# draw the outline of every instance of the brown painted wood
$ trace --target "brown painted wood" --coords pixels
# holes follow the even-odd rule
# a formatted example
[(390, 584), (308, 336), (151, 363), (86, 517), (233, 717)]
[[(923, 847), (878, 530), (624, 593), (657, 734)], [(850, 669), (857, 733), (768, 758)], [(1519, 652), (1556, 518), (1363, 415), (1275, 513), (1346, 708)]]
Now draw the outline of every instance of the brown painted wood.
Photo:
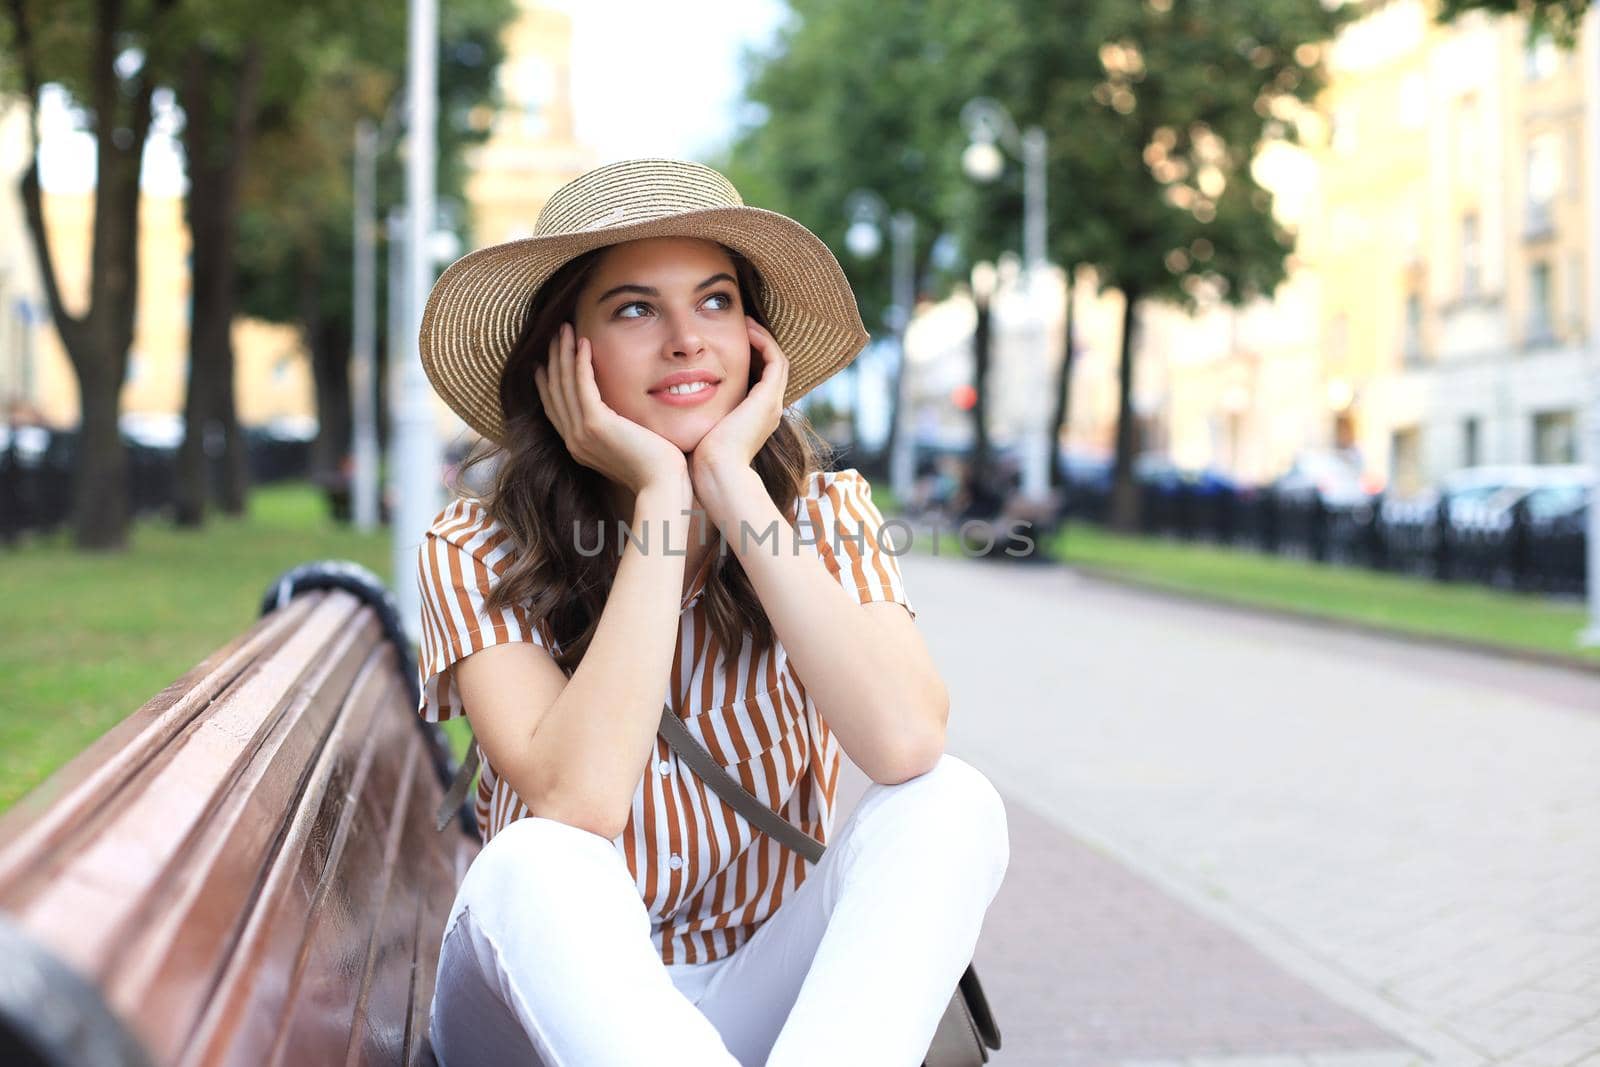
[(191, 1067), (303, 1063), (434, 1064), (425, 1034), (439, 942), (456, 887), (480, 845), (455, 823), (438, 833), (431, 818), (443, 792), (395, 654), (370, 608), (343, 591), (304, 593), (230, 642), (147, 703), (0, 818), (0, 907), (18, 928), (92, 984), (157, 1064)]

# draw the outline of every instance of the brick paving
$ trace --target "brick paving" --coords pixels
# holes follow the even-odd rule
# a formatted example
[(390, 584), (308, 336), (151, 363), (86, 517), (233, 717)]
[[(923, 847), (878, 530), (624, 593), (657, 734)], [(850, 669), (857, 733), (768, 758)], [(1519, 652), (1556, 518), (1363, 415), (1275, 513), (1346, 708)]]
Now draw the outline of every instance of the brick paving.
[(918, 556), (901, 560), (919, 621), (952, 690), (950, 749), (983, 769), (1007, 797), (1013, 830), (1011, 870), (978, 949), (978, 968), (995, 997), (1006, 1044), (992, 1063), (1213, 1067), (1392, 1067), (1435, 1064), (1589, 1067), (1600, 1065), (1600, 676), (1341, 632), (1125, 589), (1055, 568)]
[[(1289, 1048), (1307, 1053), (1395, 1051), (1405, 1044), (1274, 964), (1235, 933), (1197, 913), (1115, 859), (1058, 828), (1016, 796), (1005, 795), (1012, 854), (1005, 881), (989, 913), (974, 960), (1001, 1027), (1003, 1048), (991, 1062), (998, 1067), (1052, 1067), (1140, 1062), (1171, 1064), (1203, 1052), (1214, 1057), (1252, 1055), (1248, 1063), (1307, 1063), (1299, 1059), (1261, 1059)], [(840, 778), (840, 819), (846, 817), (868, 781), (847, 759)], [(1350, 1067), (1370, 1062), (1352, 1058)]]

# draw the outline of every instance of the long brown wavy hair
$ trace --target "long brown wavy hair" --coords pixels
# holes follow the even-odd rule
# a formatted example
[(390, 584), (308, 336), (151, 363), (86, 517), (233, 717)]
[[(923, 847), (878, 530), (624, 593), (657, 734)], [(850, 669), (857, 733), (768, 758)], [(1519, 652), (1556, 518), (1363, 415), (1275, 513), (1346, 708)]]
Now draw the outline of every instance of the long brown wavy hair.
[[(615, 515), (609, 479), (574, 460), (543, 408), (534, 379), (535, 368), (548, 362), (550, 343), (562, 323), (574, 321), (577, 298), (610, 246), (586, 252), (562, 267), (531, 299), (520, 334), (500, 376), (499, 397), (506, 428), (504, 444), (481, 440), (462, 465), (460, 475), (483, 463), (493, 466), (482, 491), (472, 488), (465, 477), (458, 477), (456, 492), (483, 505), (514, 539), (513, 557), (487, 597), (487, 610), (494, 611), (519, 603), (554, 644), (551, 653), (568, 676), (575, 670), (593, 639), (627, 539), (618, 526), (632, 517)], [(747, 633), (757, 654), (775, 643), (774, 630), (739, 560), (713, 526), (712, 559), (703, 594), (710, 624), (722, 650), (739, 650)], [(781, 514), (791, 515), (810, 475), (833, 461), (832, 450), (803, 413), (786, 408), (775, 430), (751, 463)], [(743, 310), (766, 328), (762, 277), (743, 255), (721, 245), (734, 263)], [(752, 357), (747, 387), (759, 380), (763, 361)], [(598, 552), (589, 531), (600, 531)]]

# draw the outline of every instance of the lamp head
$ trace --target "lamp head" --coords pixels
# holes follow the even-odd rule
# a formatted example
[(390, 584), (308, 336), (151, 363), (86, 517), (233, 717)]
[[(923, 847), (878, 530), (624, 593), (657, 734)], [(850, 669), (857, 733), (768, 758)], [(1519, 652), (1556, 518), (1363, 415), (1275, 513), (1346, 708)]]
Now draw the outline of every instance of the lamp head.
[(965, 173), (974, 180), (986, 183), (997, 179), (1004, 168), (1004, 157), (992, 139), (979, 139), (971, 142), (963, 152), (962, 163)]

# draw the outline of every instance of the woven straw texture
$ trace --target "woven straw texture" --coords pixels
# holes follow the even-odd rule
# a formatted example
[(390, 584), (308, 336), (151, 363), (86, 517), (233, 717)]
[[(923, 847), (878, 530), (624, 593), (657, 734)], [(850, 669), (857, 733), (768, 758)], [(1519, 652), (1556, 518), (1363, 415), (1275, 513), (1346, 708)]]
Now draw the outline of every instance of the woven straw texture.
[(628, 160), (591, 170), (556, 190), (539, 215), (534, 236), (473, 251), (450, 265), (435, 284), (424, 309), (419, 340), (422, 363), (435, 390), (466, 423), (487, 439), (504, 442), (504, 423), (498, 400), (499, 376), (516, 341), (535, 292), (566, 262), (592, 249), (635, 239), (668, 236), (696, 237), (717, 241), (749, 258), (764, 280), (763, 308), (772, 333), (791, 364), (784, 404), (789, 405), (849, 364), (869, 340), (852, 292), (836, 259), (822, 241), (799, 223), (778, 213), (747, 206), (725, 177), (704, 165), (670, 160)]

